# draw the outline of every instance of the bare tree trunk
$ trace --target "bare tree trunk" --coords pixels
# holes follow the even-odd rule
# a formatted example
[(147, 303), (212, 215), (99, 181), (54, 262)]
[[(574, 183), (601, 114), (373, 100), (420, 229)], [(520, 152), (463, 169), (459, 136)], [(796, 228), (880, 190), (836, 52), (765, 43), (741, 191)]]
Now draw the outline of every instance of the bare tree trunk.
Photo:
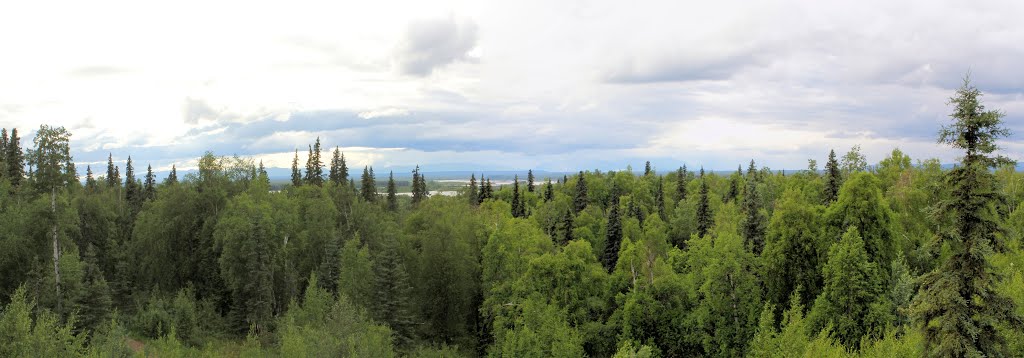
[(53, 250), (53, 261), (57, 298), (57, 311), (61, 311), (61, 284), (59, 266), (60, 247), (58, 237), (58, 228), (56, 212), (56, 188), (51, 188), (51, 211), (54, 221), (51, 229)]

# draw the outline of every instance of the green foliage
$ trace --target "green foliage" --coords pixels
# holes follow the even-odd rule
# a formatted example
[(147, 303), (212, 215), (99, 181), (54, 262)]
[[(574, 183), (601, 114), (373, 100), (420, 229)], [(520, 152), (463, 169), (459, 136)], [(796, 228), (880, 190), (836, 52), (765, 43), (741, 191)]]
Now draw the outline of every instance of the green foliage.
[(11, 297), (11, 301), (0, 313), (0, 356), (9, 357), (54, 357), (77, 356), (83, 355), (85, 350), (85, 335), (74, 333), (74, 320), (62, 323), (58, 316), (46, 310), (37, 311), (35, 301), (29, 298), (25, 288), (21, 287), (15, 291)]
[(370, 320), (362, 310), (352, 304), (343, 296), (336, 300), (327, 292), (318, 287), (315, 276), (310, 279), (302, 304), (293, 302), (287, 312), (278, 322), (280, 339), (280, 355), (286, 357), (341, 357), (346, 356), (369, 357), (395, 357), (391, 336), (391, 330), (385, 326), (379, 325)]
[(831, 327), (832, 336), (845, 346), (852, 349), (859, 349), (862, 337), (880, 337), (893, 319), (891, 304), (885, 290), (883, 273), (875, 262), (871, 261), (864, 243), (855, 227), (851, 226), (843, 236), (841, 240), (830, 249), (828, 263), (823, 267), (824, 285), (821, 295), (816, 300), (809, 318), (812, 332), (817, 332), (826, 327)]
[(704, 169), (701, 167), (700, 176), (700, 186), (699, 199), (696, 208), (696, 234), (701, 237), (705, 237), (714, 224), (712, 213), (709, 200), (709, 187), (704, 174)]
[(821, 208), (809, 202), (796, 190), (787, 190), (777, 204), (768, 228), (766, 246), (762, 255), (763, 278), (766, 291), (766, 299), (777, 307), (783, 307), (788, 303), (791, 296), (801, 287), (799, 304), (804, 307), (809, 307), (812, 301), (820, 292), (822, 285), (821, 268), (829, 243), (822, 238), (821, 221)]
[(837, 162), (834, 150), (830, 150), (828, 160), (826, 164), (825, 177), (826, 182), (823, 193), (824, 203), (828, 204), (835, 201), (838, 197), (843, 180), (838, 161)]
[(886, 277), (885, 283), (889, 272), (889, 265), (895, 257), (896, 250), (893, 232), (893, 214), (879, 187), (878, 180), (873, 174), (861, 172), (852, 175), (843, 186), (837, 201), (828, 207), (825, 219), (829, 226), (829, 237), (833, 239), (840, 237), (849, 227), (855, 227), (864, 241), (869, 260), (875, 263)]
[(581, 335), (566, 323), (564, 311), (553, 305), (528, 299), (513, 306), (510, 311), (514, 312), (511, 317), (501, 316), (495, 321), (496, 331), (495, 345), (491, 349), (488, 355), (492, 357), (580, 357), (584, 356)]

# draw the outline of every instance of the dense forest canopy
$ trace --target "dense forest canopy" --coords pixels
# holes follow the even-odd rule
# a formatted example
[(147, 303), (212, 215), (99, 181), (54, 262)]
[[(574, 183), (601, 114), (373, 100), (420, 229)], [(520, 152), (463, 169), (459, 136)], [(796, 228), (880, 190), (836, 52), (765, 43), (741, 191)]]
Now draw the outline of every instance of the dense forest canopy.
[(456, 196), (429, 195), (426, 175), (417, 167), (410, 182), (411, 196), (399, 195), (393, 172), (381, 187), (372, 167), (350, 168), (339, 149), (323, 151), (319, 138), (310, 146), (304, 162), (296, 150), (289, 184), (273, 191), (261, 161), (208, 154), (198, 159), (196, 172), (178, 177), (176, 167), (163, 179), (129, 156), (123, 167), (110, 156), (106, 169), (87, 167), (81, 179), (72, 157), (68, 130), (42, 125), (29, 143), (4, 128), (0, 150), (0, 357), (45, 356), (396, 356), (613, 357), (1024, 356), (1024, 173), (1016, 172), (1012, 160), (998, 155), (996, 141), (1010, 134), (1001, 126), (1002, 112), (984, 108), (981, 93), (967, 81), (951, 98), (950, 124), (941, 128), (938, 140), (963, 152), (956, 167), (945, 170), (937, 159), (913, 159), (897, 149), (877, 164), (869, 165), (857, 146), (844, 155), (829, 152), (823, 170), (811, 159), (806, 171), (783, 173), (750, 162), (727, 175), (681, 167), (661, 172), (649, 161), (641, 174), (631, 171), (585, 171), (557, 178), (535, 177), (533, 170), (509, 185), (496, 186), (484, 175), (473, 175)]

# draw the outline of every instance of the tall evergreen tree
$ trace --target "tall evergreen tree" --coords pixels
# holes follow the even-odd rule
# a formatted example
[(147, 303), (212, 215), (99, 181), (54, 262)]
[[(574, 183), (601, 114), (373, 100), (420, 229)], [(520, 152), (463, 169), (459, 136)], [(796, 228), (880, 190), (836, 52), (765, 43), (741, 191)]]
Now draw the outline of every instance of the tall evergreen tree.
[(62, 284), (59, 266), (61, 251), (58, 229), (60, 225), (58, 216), (57, 199), (58, 191), (64, 190), (67, 185), (75, 180), (75, 173), (71, 172), (73, 160), (70, 151), (69, 141), (71, 134), (63, 127), (52, 127), (45, 125), (41, 125), (33, 141), (35, 147), (28, 155), (28, 164), (36, 169), (33, 177), (37, 192), (50, 194), (50, 218), (51, 222), (50, 235), (52, 239), (54, 277), (57, 296), (57, 311), (61, 312), (61, 292)]
[(477, 204), (481, 204), (484, 200), (488, 199), (487, 185), (488, 181), (485, 178), (483, 174), (481, 176), (480, 183), (479, 192), (477, 196)]
[(145, 177), (143, 196), (146, 200), (151, 200), (155, 198), (156, 193), (155, 189), (156, 181), (155, 176), (152, 170), (152, 166), (148, 164), (147, 169), (147, 173)]
[(572, 210), (567, 207), (564, 213), (558, 226), (558, 234), (557, 241), (560, 245), (564, 245), (573, 240), (574, 220), (574, 216)]
[(97, 188), (97, 184), (95, 179), (91, 170), (91, 166), (87, 165), (86, 188), (89, 193), (94, 192)]
[(574, 204), (575, 213), (577, 214), (585, 209), (587, 205), (588, 199), (588, 190), (583, 171), (579, 171), (578, 177), (575, 189)]
[(106, 182), (108, 187), (120, 186), (119, 174), (115, 173), (115, 166), (112, 160), (112, 153), (108, 153), (108, 162), (106, 178)]
[(826, 181), (824, 191), (824, 199), (826, 204), (833, 202), (838, 198), (839, 192), (842, 185), (842, 179), (841, 172), (838, 161), (837, 162), (834, 150), (831, 150), (826, 164), (825, 177)]
[(702, 237), (706, 235), (712, 227), (714, 223), (709, 201), (709, 189), (703, 168), (701, 168), (700, 175), (700, 195), (696, 212), (697, 231), (698, 235)]
[(527, 191), (531, 193), (535, 191), (535, 178), (531, 168), (529, 171), (528, 169), (527, 186)]
[(133, 162), (131, 156), (129, 156), (126, 163), (125, 180), (125, 199), (129, 206), (133, 215), (140, 209), (143, 198), (141, 189), (135, 178)]
[(76, 297), (75, 304), (78, 311), (79, 323), (81, 327), (93, 330), (99, 328), (101, 324), (107, 323), (113, 303), (109, 286), (101, 270), (96, 256), (95, 247), (90, 243), (83, 254), (83, 273), (80, 294)]
[(483, 189), (485, 189), (485, 194), (486, 192), (485, 198), (490, 199), (494, 199), (493, 188), (490, 178), (488, 178)]
[(623, 234), (618, 203), (613, 203), (609, 211), (608, 222), (606, 227), (605, 248), (604, 253), (601, 258), (602, 264), (608, 272), (614, 271), (617, 262)]
[(301, 186), (303, 182), (302, 179), (302, 174), (298, 166), (298, 153), (296, 149), (291, 168), (291, 181), (293, 186), (296, 187)]
[(8, 145), (9, 141), (8, 133), (6, 128), (0, 128), (0, 180), (7, 176), (7, 166), (6, 162)]
[(412, 304), (410, 300), (413, 291), (408, 273), (401, 257), (396, 239), (389, 239), (384, 242), (380, 255), (375, 259), (374, 274), (376, 278), (376, 297), (375, 318), (386, 323), (393, 330), (396, 343), (401, 347), (407, 347), (414, 338), (414, 329), (416, 321), (412, 312)]
[(323, 163), (321, 159), (321, 148), (320, 139), (318, 136), (314, 144), (314, 145), (309, 148), (309, 154), (306, 165), (306, 175), (304, 179), (307, 184), (311, 185), (322, 186), (324, 178), (323, 175)]
[(471, 205), (477, 205), (479, 202), (479, 196), (478, 187), (475, 176), (475, 173), (471, 175), (471, 179), (469, 184), (467, 196), (469, 201)]
[(932, 247), (948, 247), (949, 251), (937, 267), (920, 278), (920, 288), (912, 309), (923, 332), (927, 353), (933, 356), (1009, 356), (1005, 338), (997, 327), (1001, 325), (1017, 332), (1024, 330), (1024, 320), (1018, 314), (1013, 300), (1001, 294), (998, 288), (1002, 279), (989, 259), (993, 253), (1005, 252), (1009, 249), (999, 207), (1001, 199), (990, 169), (999, 164), (1012, 163), (1008, 158), (992, 154), (998, 149), (996, 140), (1009, 135), (1009, 131), (1001, 126), (1004, 113), (997, 110), (986, 110), (980, 99), (982, 92), (972, 85), (968, 76), (949, 103), (955, 106), (951, 117), (953, 124), (941, 128), (938, 141), (965, 151), (961, 164), (946, 174), (946, 181), (951, 190), (951, 198), (939, 204), (939, 211), (949, 213), (948, 230), (941, 231)]
[(739, 182), (742, 177), (742, 168), (738, 166), (737, 172), (730, 177), (729, 189), (726, 194), (723, 202), (726, 202), (737, 199), (739, 194)]
[(7, 145), (5, 159), (7, 167), (5, 168), (7, 172), (6, 175), (13, 187), (16, 187), (20, 185), (25, 175), (24, 167), (25, 165), (25, 161), (24, 154), (22, 150), (18, 133), (17, 128), (13, 128), (10, 133), (10, 137)]
[(551, 178), (548, 178), (545, 185), (544, 200), (546, 202), (553, 200), (554, 196), (554, 192), (553, 185), (550, 179)]
[(525, 210), (522, 197), (521, 197), (519, 187), (518, 177), (516, 174), (514, 181), (513, 192), (513, 196), (511, 206), (511, 212), (512, 216), (516, 218), (520, 218), (525, 217)]
[(397, 197), (397, 192), (396, 185), (393, 174), (393, 170), (389, 174), (389, 178), (387, 188), (387, 209), (392, 212), (397, 212), (398, 208)]
[(412, 193), (412, 203), (417, 204), (421, 202), (426, 199), (429, 194), (427, 190), (426, 184), (425, 177), (420, 171), (418, 164), (413, 172)]
[(364, 165), (363, 175), (362, 173), (361, 182), (360, 193), (363, 199), (368, 202), (376, 202), (377, 198), (377, 195), (375, 179), (373, 175), (372, 168)]
[(743, 223), (742, 231), (746, 244), (755, 254), (760, 255), (764, 246), (765, 225), (766, 217), (765, 213), (761, 209), (761, 200), (757, 189), (757, 185), (755, 163), (751, 160), (747, 173), (747, 182), (746, 191), (743, 202), (743, 208), (745, 212), (745, 217)]
[(677, 174), (677, 187), (676, 192), (677, 196), (677, 200), (685, 200), (687, 195), (688, 174), (685, 165), (678, 169)]
[(268, 176), (268, 174), (265, 167), (263, 162), (262, 159), (261, 159), (259, 163), (257, 174), (257, 175)]
[(665, 204), (663, 182), (663, 177), (656, 177), (655, 193), (654, 198), (655, 203), (655, 208), (659, 217), (664, 221), (666, 219)]
[[(343, 176), (342, 169), (343, 164), (342, 155), (340, 149), (337, 145), (333, 152), (332, 159), (331, 159), (328, 177), (330, 182), (340, 186), (345, 182), (346, 178)], [(347, 173), (344, 174), (347, 176)]]
[(645, 166), (644, 176), (648, 176), (652, 174), (652, 169), (650, 161), (646, 161)]
[(176, 170), (176, 166), (173, 164), (170, 172), (164, 182), (165, 185), (173, 185), (177, 183), (178, 181)]

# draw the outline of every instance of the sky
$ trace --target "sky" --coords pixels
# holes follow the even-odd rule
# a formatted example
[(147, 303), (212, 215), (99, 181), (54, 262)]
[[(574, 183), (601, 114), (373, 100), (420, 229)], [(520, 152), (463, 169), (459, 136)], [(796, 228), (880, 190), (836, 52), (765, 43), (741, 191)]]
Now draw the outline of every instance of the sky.
[(939, 127), (950, 122), (947, 101), (969, 71), (988, 108), (1006, 112), (1005, 124), (1014, 134), (1001, 142), (1004, 155), (1024, 159), (1024, 1), (575, 1), (289, 1), (267, 2), (197, 1), (151, 2), (20, 1), (4, 5), (0, 17), (0, 128), (19, 127), (25, 148), (41, 124), (66, 127), (72, 134), (72, 153), (79, 168), (105, 165), (108, 154), (120, 162), (129, 156), (162, 172), (172, 165), (189, 169), (204, 152), (250, 157), (271, 167), (289, 168), (296, 149), (303, 163), (309, 146), (318, 136), (326, 149), (341, 146), (351, 167), (406, 170), (418, 164), (426, 170), (558, 170), (642, 168), (647, 159), (664, 172), (682, 165), (727, 171), (752, 160), (774, 169), (803, 169), (811, 158), (823, 164), (831, 148), (841, 155), (858, 144), (869, 163), (876, 163), (897, 147), (915, 159), (940, 158), (945, 164), (957, 160), (957, 152), (935, 143)]

